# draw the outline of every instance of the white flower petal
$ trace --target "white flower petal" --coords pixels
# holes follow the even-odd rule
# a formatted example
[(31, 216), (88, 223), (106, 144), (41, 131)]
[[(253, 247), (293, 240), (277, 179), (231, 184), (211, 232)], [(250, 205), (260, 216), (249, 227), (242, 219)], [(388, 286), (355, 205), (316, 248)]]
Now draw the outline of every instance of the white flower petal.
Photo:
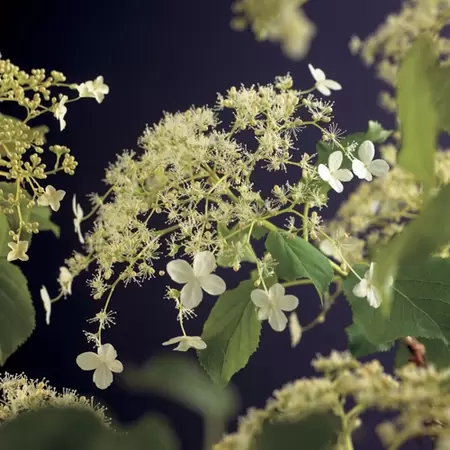
[(381, 303), (381, 299), (378, 295), (376, 291), (372, 286), (368, 291), (367, 294), (367, 298), (369, 305), (373, 307), (373, 308), (377, 308), (379, 307)]
[(273, 330), (279, 332), (283, 331), (286, 327), (287, 323), (287, 318), (285, 314), (280, 310), (275, 308), (272, 311), (269, 318), (269, 323)]
[(367, 141), (362, 142), (360, 146), (359, 145), (358, 154), (359, 158), (365, 165), (369, 165), (372, 160), (373, 160), (375, 153), (375, 149), (374, 144), (369, 140), (365, 140)]
[(327, 256), (334, 257), (336, 256), (337, 250), (336, 246), (333, 243), (326, 239), (325, 239), (319, 243), (319, 250)]
[(166, 267), (168, 273), (172, 280), (176, 282), (181, 284), (185, 284), (195, 279), (194, 272), (192, 268), (186, 260), (177, 259), (176, 260), (169, 262)]
[(342, 164), (343, 160), (343, 153), (340, 151), (335, 151), (330, 154), (328, 161), (328, 166), (331, 173), (333, 173), (337, 170), (339, 169)]
[(123, 365), (120, 360), (115, 360), (108, 363), (107, 366), (109, 370), (115, 373), (121, 373), (123, 370)]
[(318, 169), (318, 173), (320, 177), (323, 181), (328, 182), (331, 176), (330, 171), (324, 164), (319, 164)]
[(280, 299), (284, 296), (285, 290), (285, 289), (281, 284), (277, 283), (273, 285), (272, 285), (269, 290), (269, 298), (273, 303), (274, 305)]
[(104, 362), (109, 362), (115, 360), (117, 356), (117, 353), (114, 347), (110, 344), (103, 344), (97, 350), (99, 358)]
[(85, 352), (77, 356), (76, 361), (77, 365), (83, 370), (88, 371), (97, 369), (101, 364), (102, 366), (102, 362), (97, 354), (93, 352)]
[(213, 254), (209, 251), (204, 251), (195, 255), (193, 263), (193, 272), (196, 277), (205, 276), (211, 273), (215, 268), (215, 258)]
[(192, 337), (188, 337), (188, 341), (190, 346), (193, 348), (200, 350), (207, 348), (207, 344), (198, 336), (194, 336)]
[(328, 88), (332, 90), (341, 90), (342, 88), (342, 86), (337, 82), (333, 80), (327, 79), (323, 81), (323, 84)]
[(202, 289), (206, 292), (211, 295), (216, 295), (214, 296), (220, 295), (226, 291), (226, 285), (223, 279), (218, 276), (214, 274), (208, 274), (210, 275), (202, 276), (198, 277), (198, 281)]
[(334, 177), (330, 177), (330, 179), (328, 182), (332, 189), (336, 191), (337, 193), (341, 193), (343, 190), (343, 185), (339, 180)]
[(355, 158), (352, 162), (352, 169), (355, 175), (360, 179), (365, 179), (368, 171), (364, 163), (358, 159)]
[(290, 314), (289, 319), (289, 330), (291, 338), (291, 347), (296, 347), (300, 341), (302, 334), (302, 329), (300, 324), (298, 318), (297, 314), (294, 312)]
[(352, 291), (355, 296), (360, 298), (364, 298), (367, 296), (368, 290), (368, 283), (366, 279), (362, 279), (359, 283), (355, 285)]
[(286, 295), (282, 297), (276, 303), (278, 308), (284, 311), (292, 311), (298, 307), (299, 301), (297, 297), (293, 295)]
[(381, 159), (378, 159), (371, 162), (368, 168), (371, 173), (376, 176), (379, 177), (385, 176), (389, 171), (389, 166), (387, 162)]
[(41, 291), (40, 289), (40, 294), (46, 314), (46, 322), (48, 326), (50, 322), (51, 310), (51, 300), (48, 292), (45, 286), (42, 286)]
[(317, 90), (323, 95), (326, 96), (330, 96), (331, 94), (331, 92), (329, 88), (322, 82), (318, 82), (316, 85)]
[(270, 309), (271, 305), (268, 294), (263, 290), (259, 289), (256, 289), (251, 292), (251, 299), (252, 301), (257, 307)]
[(175, 344), (181, 342), (184, 337), (185, 336), (179, 336), (170, 339), (162, 343), (163, 346), (166, 346)]
[(200, 284), (195, 278), (194, 280), (190, 281), (182, 288), (180, 296), (180, 300), (184, 307), (188, 309), (193, 309), (201, 303), (203, 296), (202, 290)]
[(325, 80), (326, 78), (325, 74), (321, 69), (317, 69), (315, 68), (310, 64), (309, 63), (308, 67), (310, 71), (312, 76), (316, 82), (320, 82)]
[(267, 308), (263, 307), (263, 308), (258, 309), (258, 314), (257, 312), (258, 320), (262, 321), (265, 320), (267, 320), (270, 316), (271, 312), (271, 308)]
[(353, 176), (352, 172), (350, 170), (346, 169), (338, 169), (335, 173), (335, 178), (336, 178), (341, 181), (347, 182), (352, 180)]
[(107, 388), (112, 384), (113, 380), (113, 376), (111, 371), (103, 364), (98, 368), (96, 369), (93, 376), (93, 380), (95, 384), (99, 389), (103, 390)]

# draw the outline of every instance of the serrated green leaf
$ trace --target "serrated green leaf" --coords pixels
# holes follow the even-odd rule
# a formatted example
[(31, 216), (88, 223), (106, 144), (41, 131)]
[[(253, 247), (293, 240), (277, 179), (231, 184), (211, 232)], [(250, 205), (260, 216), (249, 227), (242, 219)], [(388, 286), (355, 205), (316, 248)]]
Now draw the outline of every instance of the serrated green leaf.
[(433, 77), (438, 69), (436, 47), (429, 36), (421, 35), (413, 44), (401, 63), (397, 78), (397, 95), (398, 115), (401, 127), (402, 145), (398, 159), (399, 165), (409, 171), (419, 180), (423, 182), (427, 191), (436, 185), (435, 166), (435, 156), (438, 133), (438, 113), (434, 102), (433, 85)]
[[(352, 290), (359, 281), (354, 274), (350, 274), (343, 284), (345, 295), (351, 306), (353, 314), (353, 318), (369, 341), (375, 344), (384, 344), (408, 336), (431, 338), (439, 339), (446, 343), (450, 340), (450, 328), (448, 324), (448, 317), (450, 317), (450, 280), (448, 276), (450, 272), (450, 260), (435, 258), (412, 265), (403, 265), (398, 274), (393, 291), (394, 295), (390, 316), (386, 317), (380, 309), (372, 308), (364, 298), (354, 297)], [(362, 278), (368, 267), (359, 265), (353, 268)]]
[(394, 237), (392, 241), (378, 252), (375, 258), (376, 263), (372, 281), (378, 289), (383, 300), (382, 305), (383, 314), (388, 315), (391, 304), (392, 291), (388, 287), (387, 279), (395, 275), (399, 267), (403, 265), (421, 261), (427, 258), (442, 246), (450, 241), (450, 207), (450, 185), (445, 185), (427, 204), (418, 218), (409, 223), (400, 234)]
[(54, 223), (50, 219), (52, 212), (50, 207), (44, 206), (35, 206), (31, 209), (29, 218), (30, 222), (39, 222), (39, 231), (52, 231), (54, 235), (58, 238), (60, 237), (60, 227)]
[(356, 322), (353, 323), (353, 324), (345, 329), (347, 335), (348, 341), (348, 346), (350, 351), (354, 357), (358, 358), (366, 356), (375, 353), (388, 351), (393, 347), (394, 343), (375, 344), (369, 341), (366, 335), (365, 335), (363, 327)]
[(240, 283), (238, 287), (221, 295), (212, 309), (203, 329), (202, 339), (206, 342), (207, 348), (197, 352), (200, 362), (215, 383), (222, 386), (226, 385), (234, 374), (246, 365), (250, 357), (257, 349), (261, 327), (261, 323), (257, 317), (256, 309), (251, 301), (250, 294), (255, 288), (252, 281), (248, 280)]
[(33, 305), (26, 278), (17, 266), (4, 260), (0, 260), (0, 365), (4, 365), (7, 359), (28, 339), (35, 327), (35, 311)]
[(285, 233), (271, 231), (268, 236), (265, 243), (266, 248), (278, 263), (276, 270), (278, 277), (288, 281), (304, 278), (310, 279), (315, 286), (320, 296), (326, 291), (333, 278), (333, 271), (329, 261), (319, 250), (303, 239), (297, 236), (293, 239)]
[(273, 423), (266, 422), (263, 426), (261, 434), (257, 435), (255, 449), (262, 450), (299, 450), (300, 448), (310, 450), (327, 450), (331, 448), (336, 441), (341, 427), (341, 422), (339, 418), (332, 413), (319, 413), (306, 417), (301, 421), (290, 423), (275, 422)]
[[(429, 339), (421, 338), (420, 341), (425, 347), (426, 351), (425, 356), (427, 364), (432, 364), (439, 369), (450, 367), (450, 347), (441, 340), (435, 339)], [(401, 367), (407, 363), (411, 355), (406, 346), (402, 343), (400, 343), (397, 349), (395, 363), (397, 367)]]

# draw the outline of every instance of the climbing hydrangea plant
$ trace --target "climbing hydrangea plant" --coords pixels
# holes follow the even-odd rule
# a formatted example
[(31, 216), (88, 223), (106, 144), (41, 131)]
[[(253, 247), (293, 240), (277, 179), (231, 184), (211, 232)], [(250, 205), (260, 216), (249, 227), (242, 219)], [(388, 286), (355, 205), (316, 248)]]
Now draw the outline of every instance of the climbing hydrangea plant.
[[(439, 136), (450, 131), (448, 41), (443, 32), (450, 19), (449, 0), (409, 0), (365, 41), (353, 36), (350, 46), (393, 90), (381, 96), (381, 105), (397, 116), (398, 129), (390, 130), (370, 119), (366, 130), (350, 133), (341, 130), (334, 116), (334, 98), (341, 101), (350, 90), (310, 63), (311, 86), (298, 87), (289, 73), (278, 77), (271, 84), (233, 87), (218, 95), (215, 104), (164, 115), (160, 122), (146, 128), (139, 140), (140, 150), (123, 152), (105, 171), (106, 192), (91, 195), (90, 207), (72, 195), (73, 227), (81, 246), (60, 267), (58, 295), (52, 298), (44, 285), (39, 292), (50, 324), (52, 304), (72, 294), (72, 284), (84, 269), (90, 272), (88, 284), (101, 309), (89, 322), (94, 328), (83, 332), (94, 349), (73, 357), (80, 369), (90, 372), (98, 389), (107, 389), (125, 369), (124, 379), (139, 390), (161, 391), (204, 415), (207, 447), (219, 450), (269, 449), (305, 441), (309, 449), (353, 450), (354, 431), (363, 424), (361, 417), (366, 410), (397, 411), (398, 416), (377, 426), (377, 432), (386, 449), (397, 450), (408, 440), (426, 436), (433, 438), (438, 448), (445, 448), (450, 438), (449, 400), (450, 230), (450, 152), (439, 148)], [(6, 60), (0, 59), (0, 103), (15, 102), (25, 110), (22, 119), (0, 114), (0, 198), (0, 361), (1, 365), (33, 331), (34, 311), (24, 277), (14, 261), (27, 261), (31, 235), (42, 230), (59, 230), (50, 220), (50, 211), (58, 211), (67, 193), (41, 181), (58, 172), (73, 174), (77, 163), (66, 147), (55, 145), (47, 149), (56, 156), (53, 169), (43, 163), (46, 127), (30, 128), (30, 121), (49, 112), (64, 131), (68, 104), (86, 96), (101, 103), (109, 90), (102, 77), (80, 84), (67, 84), (62, 73), (37, 70), (28, 75)], [(237, 432), (221, 438), (218, 434), (235, 409), (234, 398), (226, 386), (259, 347), (260, 332), (290, 333), (292, 347), (300, 345), (303, 334), (324, 323), (334, 303), (347, 300), (352, 312), (352, 323), (346, 329), (349, 351), (315, 358), (313, 366), (323, 377), (293, 381), (275, 393), (263, 410), (252, 409), (240, 422)], [(130, 374), (107, 337), (109, 327), (115, 324), (114, 295), (121, 285), (158, 278), (167, 280), (166, 300), (172, 302), (181, 331), (160, 344), (177, 352), (196, 351), (202, 369), (168, 359)], [(279, 42), (287, 55), (299, 59), (306, 54), (315, 30), (302, 11), (302, 0), (235, 1), (233, 27), (240, 29), (250, 26), (259, 39)], [(54, 407), (61, 397), (45, 384), (8, 376), (0, 380), (4, 395), (4, 421), (22, 420), (12, 406), (20, 403), (20, 410), (40, 409), (45, 396)], [(318, 316), (306, 324), (299, 310), (299, 286), (312, 285), (317, 295)], [(377, 360), (363, 364), (355, 358), (389, 350), (397, 346), (397, 369), (394, 375), (387, 375)], [(192, 335), (186, 323), (212, 300), (216, 297), (200, 336)], [(322, 220), (322, 210), (340, 194), (342, 206), (331, 222)], [(308, 127), (318, 136), (315, 151), (304, 151), (303, 132)], [(235, 271), (236, 286), (224, 281), (226, 271)], [(98, 441), (110, 442), (111, 435), (99, 430)], [(87, 405), (72, 392), (69, 403)], [(177, 445), (164, 434), (167, 449)], [(104, 423), (103, 409), (92, 408)], [(357, 187), (346, 200), (349, 183)], [(37, 406), (27, 398), (37, 396)], [(15, 395), (24, 387), (26, 394)]]

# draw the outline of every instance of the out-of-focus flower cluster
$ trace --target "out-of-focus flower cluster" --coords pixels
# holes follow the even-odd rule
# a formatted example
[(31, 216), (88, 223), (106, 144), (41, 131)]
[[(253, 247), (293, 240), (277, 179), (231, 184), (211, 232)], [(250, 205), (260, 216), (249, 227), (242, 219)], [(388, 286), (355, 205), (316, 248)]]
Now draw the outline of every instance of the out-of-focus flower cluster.
[[(319, 372), (323, 373), (323, 378), (301, 379), (290, 383), (275, 392), (264, 409), (249, 409), (247, 416), (240, 418), (237, 432), (223, 437), (222, 441), (214, 446), (214, 450), (249, 450), (263, 430), (265, 423), (294, 423), (316, 413), (332, 412), (341, 419), (342, 428), (335, 448), (349, 448), (340, 444), (351, 437), (353, 431), (362, 424), (360, 416), (368, 409), (399, 412), (392, 421), (381, 423), (377, 428), (377, 433), (386, 447), (393, 450), (400, 448), (406, 441), (419, 436), (450, 436), (450, 393), (449, 388), (450, 370), (437, 371), (434, 367), (422, 368), (409, 364), (397, 370), (394, 377), (386, 373), (377, 359), (366, 363), (359, 362), (346, 352), (340, 353), (333, 351), (329, 357), (318, 356), (312, 362), (313, 367)], [(343, 405), (348, 398), (355, 406), (346, 410)]]
[[(392, 13), (388, 15), (384, 23), (379, 26), (376, 31), (363, 40), (354, 35), (350, 42), (350, 50), (355, 54), (359, 54), (367, 66), (375, 66), (377, 76), (392, 88), (395, 86), (397, 73), (402, 59), (410, 48), (413, 41), (422, 32), (432, 30), (439, 33), (450, 21), (450, 0), (405, 0), (399, 13)], [(436, 48), (442, 63), (446, 65), (450, 63), (450, 39), (442, 32), (436, 42)], [(381, 106), (391, 112), (396, 112), (396, 102), (392, 90), (381, 92), (379, 99)]]
[(46, 407), (77, 407), (93, 411), (107, 427), (111, 422), (110, 418), (106, 415), (106, 408), (96, 403), (92, 397), (88, 398), (83, 396), (79, 396), (74, 390), (64, 389), (61, 394), (45, 380), (34, 380), (27, 378), (24, 374), (14, 375), (6, 373), (0, 378), (0, 423), (11, 420), (23, 413)]
[[(400, 232), (409, 221), (418, 215), (423, 205), (423, 193), (419, 183), (415, 181), (413, 177), (400, 167), (396, 165), (397, 150), (394, 144), (388, 144), (379, 148), (384, 158), (392, 168), (386, 176), (368, 183), (360, 184), (342, 205), (333, 219), (327, 223), (322, 224), (323, 230), (335, 240), (333, 244), (328, 241), (322, 241), (320, 247), (325, 254), (332, 257), (339, 262), (345, 260), (352, 265), (367, 259), (372, 249), (386, 243), (395, 235)], [(450, 183), (450, 150), (443, 150), (436, 153), (435, 166), (438, 185), (444, 185)], [(437, 254), (442, 257), (450, 257), (450, 245), (446, 245)]]
[(312, 40), (316, 34), (316, 27), (305, 14), (302, 7), (308, 0), (237, 0), (233, 5), (233, 10), (236, 15), (232, 22), (233, 28), (237, 30), (243, 30), (250, 26), (258, 40), (267, 40), (280, 43), (284, 53), (289, 57), (293, 59), (301, 59), (306, 56)]
[[(39, 222), (30, 218), (30, 210), (35, 206), (49, 206), (54, 211), (58, 211), (66, 191), (56, 189), (51, 185), (41, 183), (51, 175), (62, 172), (73, 176), (77, 163), (67, 147), (59, 145), (48, 146), (49, 152), (53, 153), (54, 164), (50, 169), (43, 159), (45, 139), (48, 128), (45, 126), (31, 127), (30, 122), (49, 112), (59, 123), (61, 132), (66, 126), (67, 104), (84, 97), (93, 97), (100, 103), (109, 91), (109, 87), (103, 83), (103, 78), (99, 77), (94, 81), (89, 81), (80, 85), (66, 83), (66, 77), (61, 72), (53, 71), (48, 75), (44, 69), (33, 69), (29, 74), (0, 56), (0, 104), (17, 103), (22, 109), (23, 113), (20, 119), (0, 113), (0, 176), (4, 180), (0, 186), (0, 213), (7, 216), (12, 241), (7, 244), (11, 250), (7, 257), (8, 261), (20, 260), (27, 261), (30, 235), (39, 232)], [(77, 91), (77, 97), (71, 98), (58, 92), (62, 90)]]

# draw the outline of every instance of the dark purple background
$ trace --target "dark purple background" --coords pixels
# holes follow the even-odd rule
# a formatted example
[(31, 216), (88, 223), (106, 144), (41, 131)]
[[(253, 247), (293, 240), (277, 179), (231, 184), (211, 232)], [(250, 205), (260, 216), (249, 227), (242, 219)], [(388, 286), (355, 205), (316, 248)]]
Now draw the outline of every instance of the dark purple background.
[[(171, 112), (187, 109), (191, 105), (213, 104), (216, 94), (234, 85), (272, 82), (275, 76), (291, 72), (297, 87), (309, 87), (313, 83), (306, 63), (323, 69), (329, 77), (340, 82), (344, 90), (334, 94), (336, 119), (340, 127), (351, 132), (364, 130), (369, 119), (381, 120), (385, 126), (392, 125), (392, 118), (385, 115), (376, 105), (377, 92), (382, 86), (367, 69), (347, 49), (351, 34), (364, 36), (374, 30), (389, 11), (398, 8), (400, 1), (312, 0), (305, 9), (319, 30), (308, 58), (302, 62), (293, 62), (285, 57), (278, 46), (268, 43), (257, 43), (250, 32), (236, 33), (229, 28), (231, 2), (226, 0), (150, 0), (109, 2), (97, 0), (59, 1), (14, 1), (1, 6), (0, 49), (4, 56), (26, 70), (41, 68), (62, 70), (71, 82), (82, 82), (102, 74), (112, 91), (101, 106), (91, 99), (70, 106), (67, 116), (68, 128), (61, 134), (53, 133), (50, 142), (69, 145), (80, 165), (75, 176), (56, 178), (51, 182), (69, 193), (55, 220), (62, 228), (62, 237), (58, 241), (48, 232), (34, 239), (30, 253), (31, 261), (23, 266), (37, 305), (37, 326), (34, 336), (7, 363), (5, 369), (12, 372), (24, 371), (31, 377), (47, 377), (55, 387), (71, 387), (87, 394), (94, 394), (107, 403), (117, 417), (123, 420), (133, 420), (146, 411), (156, 410), (170, 415), (187, 449), (200, 448), (200, 420), (184, 410), (153, 397), (146, 398), (131, 396), (115, 384), (105, 392), (98, 391), (91, 382), (91, 374), (81, 371), (75, 364), (76, 355), (88, 349), (82, 329), (94, 330), (85, 320), (93, 316), (99, 309), (81, 278), (75, 282), (72, 296), (53, 307), (51, 326), (46, 326), (39, 298), (39, 287), (44, 283), (52, 295), (57, 288), (58, 267), (79, 243), (72, 229), (71, 195), (74, 191), (87, 209), (85, 194), (104, 191), (102, 180), (105, 165), (124, 149), (134, 147), (145, 126), (159, 120), (164, 110)], [(247, 367), (233, 378), (242, 398), (242, 413), (249, 406), (262, 406), (272, 391), (291, 379), (314, 374), (309, 364), (317, 351), (327, 355), (332, 348), (342, 350), (347, 346), (344, 329), (350, 322), (350, 311), (342, 298), (331, 312), (325, 324), (305, 335), (300, 345), (294, 350), (290, 348), (288, 332), (276, 334), (265, 323), (258, 351), (251, 359)], [(161, 342), (179, 334), (173, 305), (163, 298), (166, 279), (147, 282), (141, 289), (134, 285), (119, 289), (113, 298), (112, 309), (117, 311), (117, 325), (106, 333), (106, 339), (114, 344), (122, 361), (140, 363), (162, 350)], [(309, 321), (318, 310), (318, 299), (310, 289), (297, 291), (300, 301), (299, 312), (302, 323)], [(213, 301), (209, 298), (200, 309), (199, 317), (187, 324), (190, 334), (198, 334)], [(381, 448), (370, 432), (373, 420), (368, 420), (369, 440), (356, 442), (356, 448)], [(310, 133), (301, 141), (300, 149), (313, 153), (318, 136)], [(331, 209), (335, 210), (341, 197), (331, 192)], [(383, 360), (391, 364), (392, 356), (384, 355)]]

